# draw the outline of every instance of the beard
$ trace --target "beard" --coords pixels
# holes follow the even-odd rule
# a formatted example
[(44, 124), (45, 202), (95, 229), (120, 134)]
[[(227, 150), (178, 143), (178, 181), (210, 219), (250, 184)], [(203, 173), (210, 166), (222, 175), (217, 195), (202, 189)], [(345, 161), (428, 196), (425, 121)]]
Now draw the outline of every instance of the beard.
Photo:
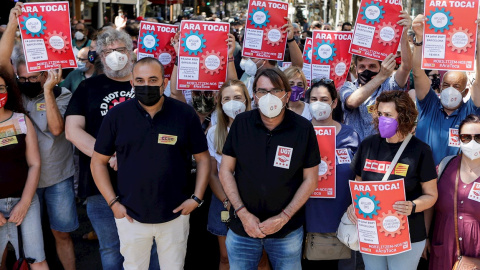
[(106, 63), (105, 64), (102, 58), (103, 70), (105, 75), (110, 78), (122, 78), (127, 76), (131, 74), (132, 72), (133, 65), (132, 61), (129, 60), (123, 69), (116, 71), (112, 70)]

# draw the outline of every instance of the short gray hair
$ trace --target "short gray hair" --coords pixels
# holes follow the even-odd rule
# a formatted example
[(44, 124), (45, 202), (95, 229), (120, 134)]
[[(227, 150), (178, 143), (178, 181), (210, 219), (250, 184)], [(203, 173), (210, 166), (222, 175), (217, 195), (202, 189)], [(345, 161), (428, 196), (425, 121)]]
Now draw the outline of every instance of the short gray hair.
[(101, 53), (106, 47), (111, 45), (115, 42), (120, 42), (124, 43), (128, 51), (132, 51), (133, 49), (133, 44), (130, 36), (124, 31), (119, 31), (115, 29), (111, 28), (106, 28), (106, 29), (100, 32), (97, 37), (97, 51)]
[(18, 72), (19, 66), (24, 65), (26, 65), (26, 62), (24, 54), (20, 54), (18, 55), (13, 59), (13, 63), (15, 68), (15, 71), (18, 75)]

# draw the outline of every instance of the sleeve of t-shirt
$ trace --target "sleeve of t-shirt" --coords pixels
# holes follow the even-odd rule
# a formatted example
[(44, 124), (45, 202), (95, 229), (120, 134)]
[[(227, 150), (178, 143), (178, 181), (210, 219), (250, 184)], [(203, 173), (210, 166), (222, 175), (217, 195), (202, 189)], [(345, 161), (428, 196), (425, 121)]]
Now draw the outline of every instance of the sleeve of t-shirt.
[(404, 87), (400, 87), (398, 83), (396, 82), (395, 77), (395, 73), (393, 73), (388, 79), (384, 81), (381, 88), (383, 89), (381, 90), (406, 90), (407, 86), (407, 84), (406, 83)]
[(190, 147), (192, 154), (198, 154), (208, 150), (208, 147), (206, 137), (202, 129), (199, 118), (196, 114), (192, 113), (192, 117), (190, 117), (189, 130)]
[(438, 105), (439, 100), (435, 92), (431, 87), (429, 91), (423, 100), (419, 101), (417, 97), (417, 107), (419, 114), (425, 114), (432, 110), (434, 107)]
[(213, 126), (208, 130), (207, 135), (207, 139), (208, 149), (210, 156), (215, 157), (216, 150), (215, 149), (214, 141), (214, 137), (216, 126)]
[(363, 154), (362, 152), (365, 142), (361, 142), (356, 152), (350, 165), (351, 169), (355, 172), (355, 175), (361, 176), (362, 172), (362, 162), (361, 162), (363, 158), (362, 154)]
[(115, 122), (112, 116), (111, 111), (104, 117), (96, 139), (94, 150), (102, 155), (111, 156), (115, 153), (115, 143), (116, 131)]
[(437, 178), (436, 166), (435, 165), (432, 152), (430, 146), (426, 145), (425, 144), (422, 148), (422, 152), (420, 156), (418, 167), (418, 173), (420, 177), (420, 182), (427, 182), (429, 181)]
[(304, 163), (303, 168), (310, 168), (319, 165), (321, 161), (319, 148), (318, 143), (313, 125), (310, 125), (308, 129), (308, 136), (307, 149), (306, 154), (304, 158)]
[(67, 109), (69, 102), (71, 99), (72, 95), (70, 91), (66, 88), (62, 88), (62, 92), (60, 96), (56, 98), (57, 108), (58, 106), (59, 111), (62, 116), (64, 115)]
[(65, 113), (65, 116), (72, 115), (77, 115), (86, 116), (87, 96), (87, 88), (85, 84), (85, 80), (79, 84), (79, 85), (77, 89), (72, 96), (69, 102), (67, 109)]
[(224, 146), (222, 150), (222, 153), (229, 156), (236, 158), (236, 154), (235, 147), (234, 143), (237, 131), (238, 121), (237, 119), (236, 121), (234, 121), (227, 136)]
[(342, 106), (344, 110), (349, 110), (347, 106), (346, 105), (346, 99), (357, 89), (355, 85), (353, 83), (349, 82), (345, 82), (343, 86), (341, 87), (340, 92), (340, 99), (342, 103)]

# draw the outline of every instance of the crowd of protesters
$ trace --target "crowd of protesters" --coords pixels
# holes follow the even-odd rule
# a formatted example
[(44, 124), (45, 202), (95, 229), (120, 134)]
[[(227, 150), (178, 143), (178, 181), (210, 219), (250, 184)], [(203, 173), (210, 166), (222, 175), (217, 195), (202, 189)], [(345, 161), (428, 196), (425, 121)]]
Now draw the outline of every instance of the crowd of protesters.
[[(244, 57), (241, 53), (245, 23), (244, 16), (231, 21), (231, 33), (223, 41), (228, 48), (227, 79), (219, 91), (183, 91), (176, 88), (177, 62), (169, 81), (161, 63), (155, 58), (135, 59), (140, 19), (130, 21), (122, 14), (99, 30), (77, 21), (72, 24), (72, 44), (79, 67), (74, 70), (58, 68), (40, 72), (28, 72), (17, 32), (22, 3), (17, 3), (10, 13), (8, 24), (3, 29), (0, 45), (0, 269), (4, 269), (8, 243), (19, 253), (18, 231), (23, 237), (23, 250), (32, 269), (49, 269), (44, 249), (41, 217), (47, 217), (54, 238), (58, 258), (64, 269), (75, 269), (76, 259), (71, 233), (79, 227), (76, 201), (84, 201), (93, 230), (84, 239), (98, 239), (102, 269), (183, 269), (189, 251), (205, 259), (213, 255), (200, 235), (212, 234), (218, 242), (218, 269), (396, 269), (415, 270), (422, 256), (429, 261), (429, 269), (452, 269), (459, 254), (480, 259), (480, 203), (480, 60), (476, 64), (476, 72), (421, 70), (423, 30), (426, 18), (420, 14), (413, 20), (405, 10), (398, 14), (398, 24), (403, 30), (399, 51), (379, 61), (354, 55), (347, 80), (342, 86), (327, 78), (313, 78), (309, 87), (302, 70), (305, 39), (315, 30), (333, 30), (352, 31), (352, 24), (347, 22), (334, 27), (326, 22), (302, 20), (295, 23), (286, 18), (283, 29), (287, 36), (285, 60), (292, 65), (284, 70), (278, 61)], [(347, 249), (346, 256), (331, 255), (318, 260), (305, 257), (307, 237), (316, 236), (334, 239), (344, 212), (353, 223), (357, 222), (347, 181), (379, 181), (385, 175), (385, 170), (367, 169), (366, 162), (377, 161), (390, 163), (401, 147), (400, 161), (408, 169), (403, 176), (393, 171), (389, 179), (404, 178), (406, 200), (394, 202), (393, 209), (408, 219), (412, 249), (401, 254), (386, 256), (367, 255)], [(338, 195), (333, 199), (309, 198), (317, 186), (321, 155), (313, 126), (335, 126), (336, 148), (345, 150), (347, 162), (334, 161)], [(199, 15), (177, 20), (204, 20), (221, 21), (215, 15), (209, 18)], [(178, 54), (179, 36), (178, 32), (170, 42)], [(280, 151), (288, 156), (287, 160), (279, 158)], [(196, 268), (204, 269), (199, 260)]]

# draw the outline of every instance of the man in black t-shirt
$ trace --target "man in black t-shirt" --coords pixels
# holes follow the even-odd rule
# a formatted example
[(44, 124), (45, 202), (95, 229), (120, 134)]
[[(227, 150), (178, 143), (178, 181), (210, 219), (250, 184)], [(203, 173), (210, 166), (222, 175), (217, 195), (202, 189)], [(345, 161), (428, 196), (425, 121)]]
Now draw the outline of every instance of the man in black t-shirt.
[(301, 249), (303, 237), (304, 210), (303, 206), (314, 190), (317, 184), (320, 155), (314, 128), (309, 121), (285, 108), (291, 93), (288, 81), (283, 73), (277, 69), (261, 69), (253, 82), (255, 101), (260, 109), (243, 113), (237, 116), (231, 127), (223, 149), (222, 161), (219, 175), (224, 189), (234, 209), (226, 242), (230, 266), (235, 269), (256, 269), (264, 248), (273, 265), (282, 265), (280, 269), (301, 269)]
[[(157, 244), (159, 261), (162, 269), (183, 270), (189, 229), (189, 214), (203, 203), (202, 199), (207, 186), (210, 169), (210, 159), (206, 140), (196, 113), (189, 105), (163, 95), (164, 89), (168, 81), (163, 78), (163, 66), (156, 58), (145, 58), (134, 64), (132, 85), (135, 90), (136, 97), (111, 110), (104, 119), (97, 138), (91, 164), (92, 172), (96, 185), (113, 211), (121, 242), (121, 250), (125, 260), (124, 269), (147, 269), (153, 238)], [(115, 191), (107, 171), (109, 159), (115, 152), (118, 159), (118, 180)], [(187, 189), (191, 166), (190, 158), (192, 153), (197, 163), (196, 183), (194, 193), (189, 195)]]

